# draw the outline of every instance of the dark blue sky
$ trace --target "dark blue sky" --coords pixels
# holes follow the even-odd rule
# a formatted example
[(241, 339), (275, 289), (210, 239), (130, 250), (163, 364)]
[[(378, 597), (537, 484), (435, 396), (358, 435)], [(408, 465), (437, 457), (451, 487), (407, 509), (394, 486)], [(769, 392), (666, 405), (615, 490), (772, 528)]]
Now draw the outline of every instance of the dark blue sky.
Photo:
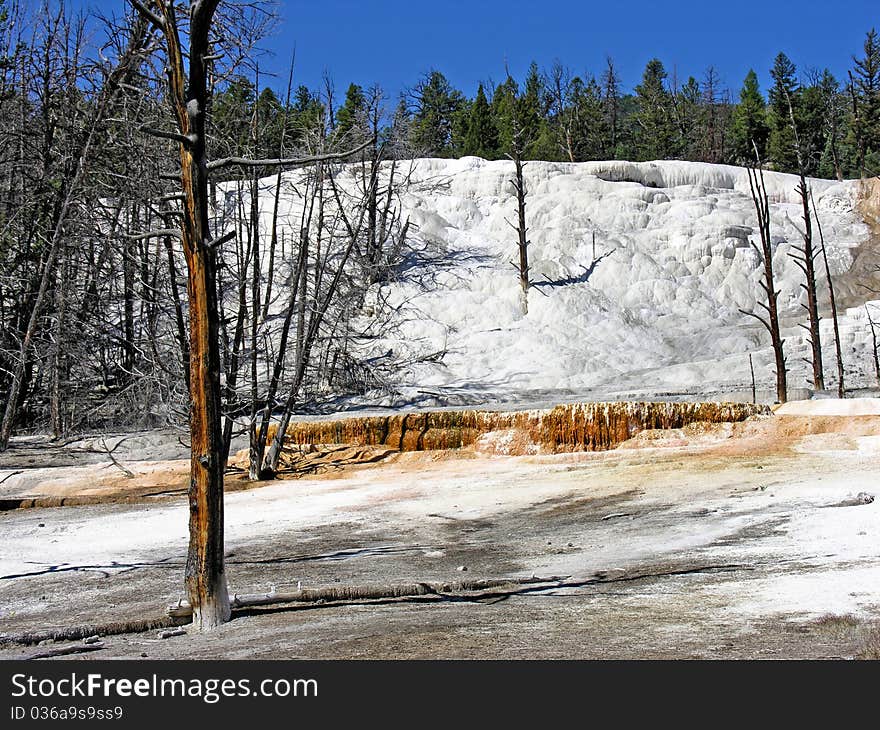
[[(707, 65), (715, 65), (724, 84), (736, 94), (749, 67), (754, 66), (766, 91), (769, 68), (778, 51), (785, 51), (801, 70), (828, 66), (839, 79), (844, 79), (853, 54), (860, 52), (866, 31), (880, 24), (879, 0), (836, 0), (832, 2), (776, 0), (742, 0), (738, 2), (631, 0), (627, 2), (558, 0), (450, 0), (445, 2), (337, 0), (276, 0), (280, 21), (265, 45), (276, 55), (261, 64), (278, 73), (277, 88), (284, 85), (291, 47), (297, 46), (296, 82), (317, 87), (326, 68), (341, 95), (351, 80), (366, 86), (378, 81), (393, 97), (431, 68), (440, 69), (457, 88), (472, 96), (479, 80), (503, 80), (506, 62), (514, 76), (521, 79), (532, 59), (547, 68), (556, 58), (576, 73), (601, 72), (607, 54), (614, 58), (627, 90), (639, 82), (645, 63), (654, 56), (661, 58), (670, 74), (674, 69), (683, 81), (691, 74), (700, 79)], [(73, 0), (78, 3), (104, 9), (121, 6), (123, 0)]]

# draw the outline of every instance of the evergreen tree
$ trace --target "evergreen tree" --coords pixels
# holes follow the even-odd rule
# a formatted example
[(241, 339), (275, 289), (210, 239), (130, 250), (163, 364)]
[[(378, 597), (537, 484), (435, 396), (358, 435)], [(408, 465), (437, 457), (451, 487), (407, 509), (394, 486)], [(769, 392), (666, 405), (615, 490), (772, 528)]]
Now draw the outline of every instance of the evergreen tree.
[(672, 99), (665, 83), (667, 74), (661, 61), (655, 58), (647, 63), (642, 81), (636, 88), (636, 98), (637, 110), (635, 116), (635, 122), (638, 128), (637, 145), (638, 160), (666, 159), (674, 155), (677, 131), (672, 114)]
[(231, 79), (225, 88), (215, 94), (212, 104), (211, 125), (211, 132), (215, 145), (214, 149), (218, 150), (221, 156), (242, 155), (248, 151), (251, 132), (251, 122), (256, 95), (253, 82), (244, 76), (238, 76)]
[(612, 137), (602, 89), (594, 77), (585, 84), (579, 77), (574, 77), (571, 86), (571, 103), (574, 119), (572, 134), (575, 162), (608, 158), (613, 156)]
[(260, 143), (258, 153), (260, 157), (269, 158), (282, 156), (281, 146), (282, 142), (282, 131), (284, 123), (284, 106), (273, 91), (265, 87), (256, 100), (257, 123), (260, 130)]
[(453, 157), (460, 157), (465, 155), (466, 141), (469, 129), (471, 112), (474, 102), (467, 99), (462, 95), (461, 102), (452, 114), (451, 137), (449, 155)]
[(411, 94), (414, 109), (410, 130), (411, 141), (415, 149), (428, 156), (449, 156), (453, 151), (453, 130), (456, 114), (465, 102), (461, 93), (453, 88), (443, 74), (435, 70), (430, 72), (415, 87)]
[(572, 102), (572, 92), (574, 80), (570, 78), (569, 72), (559, 62), (555, 62), (551, 69), (551, 74), (548, 80), (547, 93), (549, 102), (547, 120), (557, 152), (567, 161), (575, 161), (572, 136), (576, 120), (576, 111)]
[(477, 93), (474, 101), (470, 108), (466, 135), (464, 140), (463, 151), (464, 155), (475, 155), (489, 160), (496, 159), (498, 155), (498, 134), (482, 82), (478, 87)]
[(769, 132), (765, 100), (760, 92), (757, 74), (751, 68), (745, 78), (740, 94), (740, 100), (733, 112), (733, 119), (731, 131), (732, 139), (732, 158), (738, 164), (742, 164), (755, 162), (755, 146), (761, 160), (765, 159)]
[[(536, 63), (532, 62), (521, 92), (516, 81), (509, 75), (503, 84), (496, 87), (491, 106), (492, 114), (498, 134), (498, 151), (501, 156), (509, 155), (514, 143), (520, 145), (519, 154), (523, 160), (558, 160), (563, 158), (555, 139), (554, 134), (547, 116), (551, 101)], [(518, 140), (514, 139), (516, 130), (518, 130)]]
[(591, 76), (587, 82), (577, 76), (571, 78), (567, 69), (557, 62), (552, 68), (547, 87), (548, 105), (546, 119), (546, 126), (551, 138), (552, 149), (549, 158), (572, 162), (602, 158), (610, 146), (602, 98), (602, 90), (595, 78)]
[(324, 117), (324, 106), (317, 94), (315, 94), (304, 85), (300, 85), (294, 92), (294, 99), (291, 111), (295, 139), (302, 142), (307, 135), (316, 131), (323, 135)]
[(401, 95), (391, 121), (390, 127), (383, 131), (383, 140), (389, 144), (389, 153), (398, 159), (417, 156), (410, 143), (411, 135), (411, 117), (405, 96)]
[(699, 132), (697, 156), (700, 160), (711, 163), (721, 163), (724, 157), (729, 121), (729, 104), (724, 103), (720, 79), (714, 66), (710, 65), (706, 70), (700, 88)]
[(368, 113), (366, 99), (362, 87), (351, 82), (347, 90), (344, 103), (336, 113), (336, 126), (334, 132), (337, 138), (341, 139), (364, 131), (368, 125)]
[(700, 85), (692, 75), (682, 88), (671, 97), (678, 134), (673, 147), (673, 153), (677, 156), (686, 159), (701, 159), (701, 145), (704, 134), (702, 126), (701, 101), (701, 92)]
[[(866, 35), (863, 54), (855, 58), (848, 85), (842, 89), (830, 72), (807, 74), (799, 84), (796, 67), (783, 52), (776, 57), (771, 72), (773, 82), (765, 101), (753, 69), (746, 75), (736, 104), (731, 103), (711, 66), (700, 82), (692, 77), (682, 87), (670, 82), (661, 60), (649, 60), (634, 94), (622, 95), (620, 80), (610, 58), (600, 78), (573, 76), (557, 62), (545, 75), (533, 61), (520, 83), (509, 76), (493, 90), (481, 84), (471, 101), (455, 90), (441, 72), (432, 69), (406, 96), (391, 125), (383, 128), (363, 87), (350, 83), (343, 102), (330, 120), (321, 98), (303, 86), (296, 90), (289, 114), (287, 142), (309, 145), (302, 130), (321, 130), (332, 121), (334, 140), (375, 132), (380, 140), (395, 128), (395, 154), (449, 156), (476, 155), (493, 160), (507, 155), (512, 143), (512, 120), (519, 122), (522, 160), (661, 159), (679, 158), (709, 162), (753, 163), (755, 156), (754, 144), (761, 159), (777, 170), (797, 171), (802, 163), (805, 174), (835, 177), (880, 170), (880, 43), (874, 29)], [(217, 93), (210, 110), (211, 132), (222, 153), (246, 152), (268, 157), (278, 156), (284, 108), (269, 88), (258, 93), (252, 81), (236, 76)], [(259, 125), (258, 137), (251, 138), (253, 120)]]
[(265, 88), (258, 95), (254, 84), (250, 79), (240, 76), (234, 78), (213, 97), (211, 111), (211, 135), (218, 150), (223, 156), (233, 155), (263, 158), (279, 157), (280, 153), (284, 110), (283, 105), (271, 89)]
[(769, 93), (769, 124), (770, 130), (768, 146), (768, 155), (778, 169), (784, 171), (796, 171), (798, 167), (795, 130), (792, 125), (790, 105), (797, 119), (798, 94), (799, 88), (795, 77), (796, 67), (784, 53), (779, 53), (775, 60), (771, 73), (774, 83)]
[(829, 110), (838, 85), (832, 74), (826, 69), (823, 75), (801, 90), (796, 118), (798, 137), (801, 146), (804, 174), (812, 176), (817, 174), (823, 155), (829, 142)]
[(845, 143), (845, 130), (847, 121), (848, 105), (846, 96), (841, 92), (839, 83), (829, 70), (825, 68), (817, 84), (823, 101), (823, 120), (825, 132), (825, 145), (821, 152), (817, 174), (821, 177), (843, 179), (845, 174), (851, 167), (851, 157)]
[(513, 140), (512, 122), (514, 113), (513, 107), (519, 95), (519, 87), (514, 79), (509, 74), (504, 82), (495, 88), (491, 105), (492, 116), (497, 133), (499, 155), (504, 156), (510, 148)]
[(639, 103), (635, 94), (627, 94), (620, 97), (619, 104), (619, 117), (616, 137), (617, 141), (613, 158), (621, 160), (641, 160), (639, 149), (640, 142), (643, 131), (637, 119), (639, 108)]
[(861, 177), (880, 172), (880, 45), (876, 32), (873, 28), (867, 33), (863, 48), (863, 57), (859, 59), (854, 58), (855, 69), (850, 74), (850, 90), (853, 102), (853, 114), (850, 135), (850, 139), (856, 150), (856, 166)]
[(522, 96), (518, 100), (518, 110), (525, 146), (523, 155), (524, 159), (556, 160), (560, 158), (559, 152), (553, 140), (553, 136), (547, 120), (547, 112), (549, 107), (544, 78), (540, 73), (537, 64), (533, 61), (530, 65), (524, 84)]

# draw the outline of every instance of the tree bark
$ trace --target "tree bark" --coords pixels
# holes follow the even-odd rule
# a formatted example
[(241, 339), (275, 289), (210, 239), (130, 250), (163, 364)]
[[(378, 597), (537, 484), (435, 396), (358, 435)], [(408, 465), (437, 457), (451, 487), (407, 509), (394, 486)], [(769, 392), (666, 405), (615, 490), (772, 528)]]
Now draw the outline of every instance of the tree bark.
[(210, 630), (229, 620), (231, 614), (224, 565), (223, 510), (224, 447), (221, 414), (219, 323), (217, 296), (217, 263), (209, 229), (209, 202), (205, 120), (207, 101), (207, 59), (209, 52), (209, 31), (219, 0), (193, 0), (190, 5), (190, 17), (187, 72), (174, 9), (166, 0), (154, 0), (166, 45), (169, 95), (180, 133), (185, 140), (179, 143), (182, 188), (184, 196), (181, 234), (188, 275), (187, 290), (189, 303), (190, 415), (191, 459), (189, 494), (189, 545), (185, 575), (186, 588), (193, 611), (193, 623), (198, 630)]

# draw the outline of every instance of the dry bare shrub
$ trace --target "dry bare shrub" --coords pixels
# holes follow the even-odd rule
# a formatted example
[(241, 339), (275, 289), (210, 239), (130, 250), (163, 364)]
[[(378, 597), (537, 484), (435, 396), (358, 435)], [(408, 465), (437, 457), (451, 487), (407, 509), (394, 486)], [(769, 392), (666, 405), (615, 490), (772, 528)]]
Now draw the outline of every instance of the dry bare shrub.
[(861, 649), (856, 654), (854, 658), (864, 660), (880, 660), (880, 624), (874, 623), (868, 632), (865, 638)]

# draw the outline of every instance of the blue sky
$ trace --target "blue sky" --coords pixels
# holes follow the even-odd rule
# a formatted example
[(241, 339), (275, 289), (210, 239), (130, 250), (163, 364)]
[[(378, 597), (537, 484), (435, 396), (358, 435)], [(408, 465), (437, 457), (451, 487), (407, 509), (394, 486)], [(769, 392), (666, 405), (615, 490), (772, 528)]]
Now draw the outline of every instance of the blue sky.
[[(838, 0), (831, 2), (776, 0), (743, 0), (723, 3), (710, 0), (601, 2), (565, 0), (481, 0), (434, 2), (391, 0), (372, 2), (345, 0), (277, 0), (275, 4), (280, 20), (265, 45), (274, 55), (261, 63), (279, 76), (272, 85), (282, 88), (293, 43), (297, 49), (296, 81), (316, 88), (326, 69), (342, 94), (350, 81), (366, 85), (378, 82), (394, 97), (432, 67), (441, 70), (457, 88), (472, 96), (480, 80), (503, 80), (506, 63), (515, 77), (522, 78), (531, 60), (546, 68), (556, 59), (577, 73), (602, 72), (607, 54), (613, 57), (628, 90), (638, 83), (646, 62), (656, 55), (684, 81), (689, 74), (701, 78), (706, 66), (715, 65), (724, 84), (736, 94), (749, 67), (754, 66), (766, 91), (771, 63), (779, 50), (787, 53), (800, 69), (828, 67), (842, 80), (870, 27), (880, 25), (879, 0)], [(73, 0), (77, 4), (106, 9), (121, 7), (123, 0)]]

